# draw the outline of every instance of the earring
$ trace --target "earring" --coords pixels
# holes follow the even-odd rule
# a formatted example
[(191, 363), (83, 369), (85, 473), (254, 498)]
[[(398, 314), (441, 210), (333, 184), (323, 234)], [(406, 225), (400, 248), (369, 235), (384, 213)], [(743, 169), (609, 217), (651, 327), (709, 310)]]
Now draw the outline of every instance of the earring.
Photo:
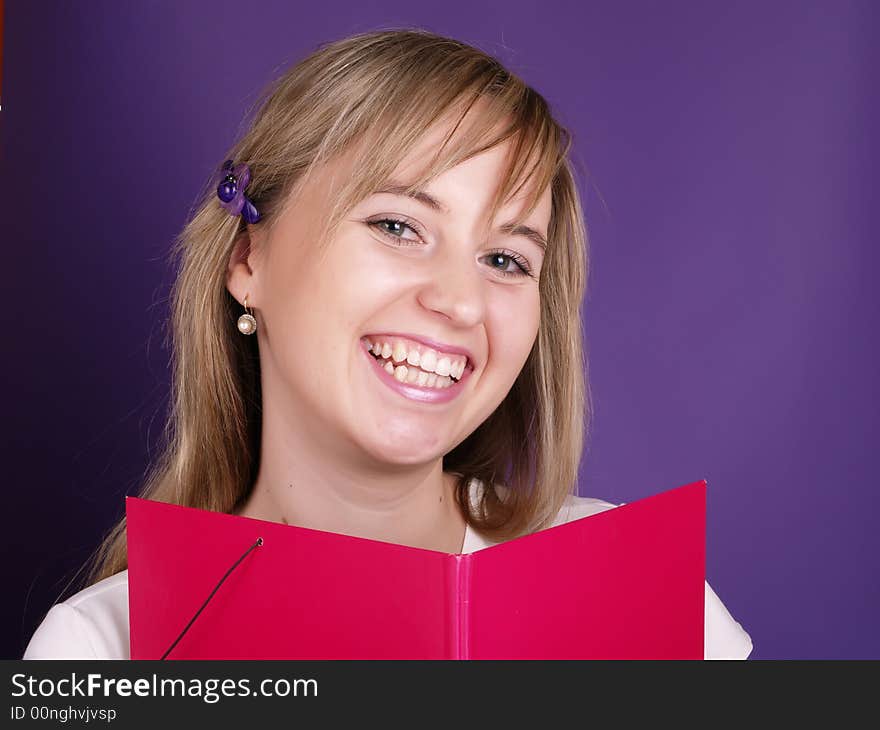
[(238, 330), (243, 334), (250, 335), (256, 331), (257, 323), (255, 318), (248, 310), (247, 301), (248, 297), (246, 294), (243, 305), (246, 311), (246, 312), (239, 317), (237, 321)]

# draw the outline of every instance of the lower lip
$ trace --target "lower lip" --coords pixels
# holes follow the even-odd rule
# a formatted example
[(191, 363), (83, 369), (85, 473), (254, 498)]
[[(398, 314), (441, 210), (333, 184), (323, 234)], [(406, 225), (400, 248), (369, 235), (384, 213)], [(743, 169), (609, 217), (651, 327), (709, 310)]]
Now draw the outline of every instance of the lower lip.
[(449, 402), (454, 399), (461, 393), (470, 373), (468, 369), (463, 370), (462, 379), (443, 389), (422, 387), (414, 384), (402, 383), (384, 369), (384, 365), (380, 365), (378, 360), (369, 353), (362, 342), (360, 348), (372, 368), (382, 382), (390, 388), (404, 397), (419, 402), (437, 404)]

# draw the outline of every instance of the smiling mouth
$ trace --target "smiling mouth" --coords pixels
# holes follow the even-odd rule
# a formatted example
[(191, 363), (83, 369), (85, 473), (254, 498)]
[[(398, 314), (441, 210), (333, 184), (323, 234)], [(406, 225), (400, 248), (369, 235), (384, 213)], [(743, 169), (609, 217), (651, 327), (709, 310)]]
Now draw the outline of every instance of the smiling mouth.
[[(443, 376), (432, 371), (428, 371), (411, 364), (405, 359), (400, 362), (395, 362), (392, 356), (386, 357), (368, 350), (368, 354), (372, 357), (391, 375), (403, 382), (424, 387), (443, 388), (461, 380), (451, 375)], [(403, 375), (396, 375), (400, 371)], [(404, 368), (401, 372), (398, 368)]]

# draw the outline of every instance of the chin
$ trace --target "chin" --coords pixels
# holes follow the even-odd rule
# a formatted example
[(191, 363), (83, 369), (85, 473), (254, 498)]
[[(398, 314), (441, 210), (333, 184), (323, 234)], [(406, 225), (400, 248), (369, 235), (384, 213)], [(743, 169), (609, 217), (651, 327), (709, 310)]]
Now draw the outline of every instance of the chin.
[(373, 434), (365, 448), (377, 461), (397, 465), (412, 465), (428, 463), (442, 457), (451, 448), (448, 438), (441, 438), (438, 434), (421, 431), (414, 431), (411, 427), (401, 431), (392, 429)]

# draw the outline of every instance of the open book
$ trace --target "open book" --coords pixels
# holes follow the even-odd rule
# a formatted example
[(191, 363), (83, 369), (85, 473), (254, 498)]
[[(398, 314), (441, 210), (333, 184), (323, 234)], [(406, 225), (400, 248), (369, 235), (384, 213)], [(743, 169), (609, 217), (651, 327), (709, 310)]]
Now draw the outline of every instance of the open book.
[(450, 554), (130, 497), (126, 498), (131, 659), (212, 659), (703, 659), (704, 652), (705, 507), (706, 481), (702, 480), (468, 554)]

